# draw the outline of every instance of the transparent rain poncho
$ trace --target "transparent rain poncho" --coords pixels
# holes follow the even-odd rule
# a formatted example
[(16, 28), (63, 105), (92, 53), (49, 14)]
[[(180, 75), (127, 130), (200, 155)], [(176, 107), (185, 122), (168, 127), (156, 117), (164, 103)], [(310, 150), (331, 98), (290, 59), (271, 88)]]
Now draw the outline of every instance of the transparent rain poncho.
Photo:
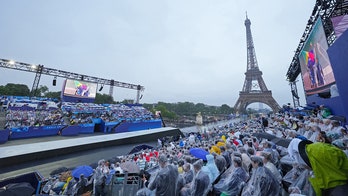
[[(306, 169), (302, 168), (304, 167), (295, 166), (283, 176), (282, 180), (285, 185), (287, 185), (288, 183), (289, 186), (295, 182), (299, 177)], [(288, 187), (283, 187), (286, 188)]]
[[(297, 193), (293, 190), (298, 190), (300, 194), (302, 194), (308, 196), (315, 196), (315, 192), (308, 179), (309, 179), (310, 171), (307, 169), (300, 169), (297, 171), (302, 171), (299, 175), (292, 183), (290, 186), (288, 191), (291, 193)], [(297, 170), (296, 168), (295, 170)]]
[(189, 170), (188, 172), (184, 172), (182, 175), (184, 179), (185, 183), (186, 184), (191, 183), (194, 177), (194, 173), (193, 170)]
[(290, 155), (287, 155), (283, 157), (280, 160), (280, 168), (284, 174), (285, 174), (291, 170), (292, 170), (293, 166), (293, 165), (297, 165), (293, 158), (290, 157)]
[(206, 196), (211, 188), (210, 178), (209, 177), (206, 173), (201, 170), (203, 164), (200, 159), (193, 164), (195, 171), (198, 171), (195, 174), (192, 182), (188, 184), (182, 189), (181, 188), (180, 195), (183, 196)]
[(220, 173), (216, 165), (214, 160), (214, 156), (210, 154), (209, 154), (207, 155), (206, 156), (207, 160), (207, 164), (206, 165), (202, 167), (202, 171), (206, 173), (209, 177), (210, 179), (210, 183), (213, 183), (217, 177), (218, 177)]
[(244, 196), (252, 196), (256, 195), (263, 196), (275, 195), (279, 195), (280, 187), (280, 185), (277, 180), (271, 172), (266, 168), (262, 166), (260, 166), (255, 169), (254, 169), (250, 179), (246, 185), (243, 189), (242, 194)]
[(155, 191), (151, 191), (150, 189), (146, 188), (141, 188), (143, 189), (139, 189), (136, 194), (136, 196), (155, 196)]
[(199, 171), (196, 175), (194, 179), (193, 178), (192, 186), (192, 190), (191, 195), (194, 196), (202, 196), (207, 195), (208, 192), (211, 186), (210, 185), (210, 181), (209, 176), (202, 171)]
[(216, 155), (215, 162), (215, 163), (217, 167), (220, 172), (223, 172), (226, 166), (226, 161), (224, 157), (220, 155)]
[(228, 177), (219, 183), (215, 185), (214, 186), (214, 190), (224, 194), (225, 195), (233, 196), (234, 195), (239, 195), (242, 189), (245, 184), (246, 179), (248, 175), (245, 170), (241, 167), (235, 167)]
[(145, 187), (146, 188), (142, 188), (137, 191), (136, 196), (155, 196), (155, 191), (151, 191), (151, 190)]
[(185, 180), (183, 176), (184, 175), (179, 174), (178, 178), (177, 187), (177, 192), (178, 194), (185, 185)]
[(158, 171), (154, 176), (154, 177), (151, 176), (149, 185), (148, 186), (150, 190), (155, 190), (156, 188), (155, 195), (171, 196), (175, 196), (177, 187), (179, 173), (177, 167), (173, 165), (168, 165)]

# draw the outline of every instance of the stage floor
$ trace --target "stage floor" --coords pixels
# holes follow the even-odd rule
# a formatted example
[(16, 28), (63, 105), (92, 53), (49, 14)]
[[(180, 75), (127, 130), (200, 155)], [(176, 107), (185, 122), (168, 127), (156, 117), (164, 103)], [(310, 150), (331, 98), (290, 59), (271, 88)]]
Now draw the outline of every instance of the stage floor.
[(25, 171), (38, 171), (45, 176), (52, 170), (60, 166), (69, 167), (75, 167), (79, 165), (86, 164), (88, 165), (102, 158), (107, 159), (113, 156), (118, 156), (127, 154), (135, 145), (144, 143), (154, 146), (156, 143), (157, 139), (166, 136), (181, 134), (180, 129), (168, 127), (153, 129), (123, 133), (109, 134), (85, 134), (71, 137), (53, 136), (55, 137), (36, 138), (8, 141), (10, 142), (0, 145), (0, 179), (6, 178)]

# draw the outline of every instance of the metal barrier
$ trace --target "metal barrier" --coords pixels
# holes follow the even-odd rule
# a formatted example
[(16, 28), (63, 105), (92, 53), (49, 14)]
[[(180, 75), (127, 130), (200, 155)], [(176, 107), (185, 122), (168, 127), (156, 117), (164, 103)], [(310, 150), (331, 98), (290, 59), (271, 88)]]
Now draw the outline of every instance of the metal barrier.
[(114, 196), (123, 196), (136, 195), (137, 191), (141, 188), (141, 179), (138, 173), (125, 173), (123, 174), (115, 174), (112, 178), (111, 191), (111, 195)]

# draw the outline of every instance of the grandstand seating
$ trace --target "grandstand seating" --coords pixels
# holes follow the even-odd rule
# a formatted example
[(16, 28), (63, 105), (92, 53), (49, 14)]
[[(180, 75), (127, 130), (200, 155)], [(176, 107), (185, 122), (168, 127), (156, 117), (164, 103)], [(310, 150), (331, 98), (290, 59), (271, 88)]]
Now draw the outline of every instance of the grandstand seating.
[[(158, 119), (149, 111), (140, 105), (110, 104), (78, 103), (66, 102), (61, 103), (46, 98), (34, 99), (29, 99), (26, 97), (10, 97), (0, 96), (2, 102), (6, 102), (6, 113), (2, 112), (2, 115), (6, 115), (2, 123), (0, 130), (4, 129), (10, 132), (9, 136), (2, 136), (1, 142), (6, 138), (13, 139), (59, 135), (66, 136), (70, 136), (82, 133), (90, 133), (99, 132), (110, 133), (134, 131), (153, 128), (160, 128), (161, 126)], [(1, 114), (0, 117), (1, 122)]]

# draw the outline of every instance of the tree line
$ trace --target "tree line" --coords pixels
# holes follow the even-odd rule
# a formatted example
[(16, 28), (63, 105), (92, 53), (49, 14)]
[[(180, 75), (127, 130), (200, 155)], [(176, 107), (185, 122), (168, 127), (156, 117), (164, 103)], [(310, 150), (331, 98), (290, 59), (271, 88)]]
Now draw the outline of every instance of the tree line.
[[(234, 108), (224, 104), (220, 106), (210, 106), (203, 103), (181, 102), (175, 103), (171, 103), (160, 102), (156, 103), (142, 103), (143, 107), (154, 113), (157, 111), (160, 111), (162, 116), (167, 119), (178, 119), (181, 117), (189, 118), (193, 118), (200, 112), (204, 116), (226, 116), (234, 113)], [(9, 83), (4, 86), (0, 85), (0, 95), (19, 96), (30, 96), (31, 94), (30, 90), (28, 86), (24, 84), (17, 84)], [(41, 84), (35, 93), (36, 97), (43, 97), (52, 98), (57, 100), (61, 100), (61, 91), (54, 92), (50, 92), (48, 87)], [(118, 102), (114, 101), (113, 97), (107, 94), (96, 93), (95, 103), (100, 104), (106, 103), (109, 104), (123, 103), (125, 104), (130, 103), (129, 100), (123, 100), (122, 102)]]

